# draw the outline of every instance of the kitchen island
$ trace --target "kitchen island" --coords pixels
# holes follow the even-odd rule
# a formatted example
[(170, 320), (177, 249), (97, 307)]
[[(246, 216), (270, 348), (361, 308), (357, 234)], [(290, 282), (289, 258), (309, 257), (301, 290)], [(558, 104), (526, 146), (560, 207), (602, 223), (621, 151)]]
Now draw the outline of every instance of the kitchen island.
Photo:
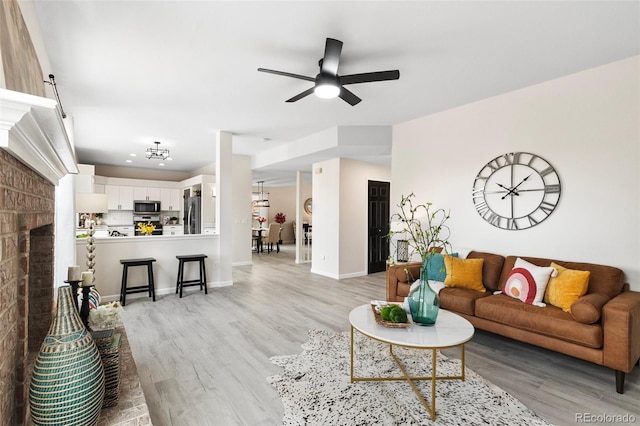
[[(195, 235), (137, 236), (95, 238), (95, 280), (94, 284), (105, 302), (119, 299), (122, 274), (121, 259), (144, 258), (151, 257), (157, 259), (153, 266), (156, 291), (156, 296), (175, 294), (178, 265), (177, 255), (198, 254), (202, 253), (208, 256), (205, 262), (209, 288), (231, 285), (231, 282), (221, 282), (216, 267), (219, 262), (219, 236), (215, 234), (199, 234)], [(132, 287), (146, 282), (146, 268), (142, 267), (129, 268), (128, 286)], [(87, 244), (87, 238), (76, 238), (76, 263), (84, 268), (86, 264)], [(193, 265), (185, 265), (185, 279), (198, 278), (198, 266), (195, 262)], [(146, 293), (127, 295), (127, 300), (136, 298), (147, 297)], [(185, 294), (199, 291), (197, 287), (191, 287), (184, 290)]]

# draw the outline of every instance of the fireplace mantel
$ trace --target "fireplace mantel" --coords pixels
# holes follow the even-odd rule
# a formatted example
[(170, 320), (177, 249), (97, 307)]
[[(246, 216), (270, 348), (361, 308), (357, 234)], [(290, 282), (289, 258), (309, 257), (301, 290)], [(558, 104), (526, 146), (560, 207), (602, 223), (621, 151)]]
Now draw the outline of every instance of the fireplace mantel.
[(78, 174), (78, 169), (74, 154), (61, 116), (57, 108), (57, 103), (51, 99), (4, 89), (0, 89), (0, 147), (6, 150), (57, 186), (59, 180), (67, 174)]

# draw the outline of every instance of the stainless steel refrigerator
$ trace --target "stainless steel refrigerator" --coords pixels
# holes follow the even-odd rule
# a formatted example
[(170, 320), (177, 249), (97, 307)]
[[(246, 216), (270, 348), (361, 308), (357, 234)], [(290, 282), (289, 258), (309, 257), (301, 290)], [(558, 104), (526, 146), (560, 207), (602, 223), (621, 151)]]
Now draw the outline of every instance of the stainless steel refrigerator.
[(185, 211), (184, 230), (184, 234), (201, 234), (202, 225), (201, 212), (201, 197), (189, 197), (186, 207)]

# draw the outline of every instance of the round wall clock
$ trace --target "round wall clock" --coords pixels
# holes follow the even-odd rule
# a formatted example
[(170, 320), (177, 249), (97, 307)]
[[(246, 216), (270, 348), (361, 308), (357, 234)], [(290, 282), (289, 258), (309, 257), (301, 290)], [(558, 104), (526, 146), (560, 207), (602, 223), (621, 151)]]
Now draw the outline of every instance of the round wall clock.
[(481, 217), (493, 226), (503, 229), (512, 230), (518, 230), (532, 227), (544, 221), (555, 209), (560, 199), (561, 187), (559, 176), (550, 163), (541, 157), (534, 154), (523, 152), (513, 152), (499, 156), (488, 162), (480, 171), (475, 178), (472, 195), (474, 206)]

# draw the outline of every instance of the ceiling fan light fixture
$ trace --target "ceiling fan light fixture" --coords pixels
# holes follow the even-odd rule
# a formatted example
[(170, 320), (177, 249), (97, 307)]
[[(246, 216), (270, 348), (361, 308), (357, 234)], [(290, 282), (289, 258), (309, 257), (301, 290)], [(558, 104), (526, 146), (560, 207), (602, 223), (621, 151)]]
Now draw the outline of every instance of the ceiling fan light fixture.
[(340, 91), (340, 87), (335, 77), (330, 75), (322, 74), (322, 73), (317, 76), (314, 88), (314, 92), (318, 98), (328, 99), (335, 98), (339, 95)]
[(351, 84), (368, 83), (382, 81), (395, 80), (399, 79), (399, 70), (377, 71), (346, 75), (339, 75), (338, 72), (343, 43), (339, 40), (331, 38), (326, 38), (324, 56), (318, 62), (320, 71), (315, 78), (308, 76), (281, 71), (263, 68), (258, 68), (258, 71), (313, 82), (314, 86), (286, 100), (286, 102), (296, 102), (314, 93), (320, 98), (334, 98), (339, 97), (353, 107), (362, 101), (359, 97), (344, 87)]
[(330, 83), (323, 84), (315, 85), (314, 92), (318, 98), (329, 99), (336, 98), (340, 92), (340, 88), (334, 84)]

